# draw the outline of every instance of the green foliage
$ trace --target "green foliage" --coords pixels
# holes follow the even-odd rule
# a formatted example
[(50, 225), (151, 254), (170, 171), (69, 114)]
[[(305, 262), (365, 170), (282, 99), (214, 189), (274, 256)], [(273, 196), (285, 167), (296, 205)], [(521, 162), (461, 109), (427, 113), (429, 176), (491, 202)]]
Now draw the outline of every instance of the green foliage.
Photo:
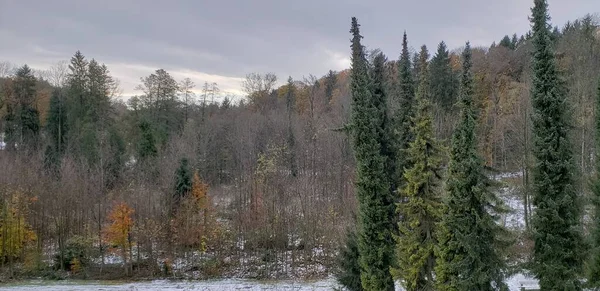
[(358, 24), (356, 18), (352, 18), (352, 67), (350, 75), (350, 84), (352, 96), (352, 116), (351, 126), (357, 166), (356, 186), (359, 203), (359, 225), (358, 246), (360, 255), (361, 277), (362, 286), (366, 290), (393, 290), (394, 286), (389, 270), (391, 264), (392, 251), (390, 247), (392, 243), (391, 231), (393, 224), (390, 215), (393, 211), (393, 205), (388, 205), (389, 197), (389, 186), (385, 168), (386, 158), (381, 155), (381, 145), (379, 141), (382, 121), (380, 112), (381, 108), (374, 104), (376, 99), (372, 92), (373, 87), (369, 74), (369, 70), (361, 40)]
[(587, 264), (587, 281), (588, 287), (599, 289), (600, 287), (600, 160), (597, 158), (600, 158), (600, 114), (597, 112), (600, 112), (600, 79), (598, 85), (596, 101), (596, 174), (593, 181), (592, 180), (591, 189), (593, 194), (592, 201), (594, 208), (594, 212), (591, 235), (592, 242), (591, 245), (592, 246)]
[(138, 146), (138, 155), (141, 160), (145, 160), (149, 158), (153, 158), (157, 156), (157, 152), (156, 143), (153, 131), (149, 122), (144, 120), (140, 123), (139, 127), (141, 135)]
[(62, 154), (66, 146), (67, 126), (67, 114), (64, 102), (61, 95), (62, 91), (59, 89), (54, 89), (50, 101), (50, 106), (46, 121), (46, 129), (49, 135), (50, 139), (50, 143), (52, 146), (54, 151)]
[(437, 52), (432, 59), (429, 69), (430, 71), (430, 76), (431, 96), (434, 103), (442, 108), (446, 110), (450, 110), (456, 101), (458, 94), (458, 82), (456, 76), (452, 70), (448, 51), (445, 43), (441, 42), (438, 46)]
[(174, 196), (176, 203), (182, 200), (191, 191), (192, 187), (192, 173), (189, 167), (189, 163), (187, 158), (182, 158), (179, 163), (180, 165), (176, 171), (175, 182), (175, 194)]
[(445, 211), (439, 228), (436, 272), (437, 290), (444, 291), (479, 290), (483, 291), (508, 290), (503, 281), (506, 265), (503, 259), (507, 245), (507, 232), (499, 223), (497, 214), (503, 212), (502, 203), (490, 189), (492, 184), (484, 171), (483, 162), (477, 152), (477, 140), (475, 135), (477, 116), (474, 101), (472, 66), (470, 46), (467, 42), (463, 55), (463, 71), (461, 80), (460, 103), (461, 111), (459, 123), (453, 135), (447, 185), (448, 196), (445, 202)]
[(355, 231), (348, 231), (344, 247), (341, 250), (338, 259), (338, 265), (339, 267), (337, 273), (335, 274), (337, 282), (349, 291), (362, 291), (363, 289), (361, 284), (360, 275), (359, 252), (357, 239), (357, 235)]
[(14, 100), (7, 104), (7, 111), (5, 117), (6, 127), (5, 131), (7, 144), (9, 149), (19, 148), (36, 149), (40, 128), (39, 114), (35, 106), (36, 94), (36, 80), (31, 69), (26, 64), (16, 71), (12, 87), (14, 96)]
[(335, 71), (331, 70), (330, 69), (328, 73), (325, 77), (325, 94), (327, 106), (328, 109), (333, 96), (334, 89), (337, 82), (337, 75)]
[(54, 265), (56, 269), (59, 269), (62, 265), (65, 271), (71, 271), (74, 263), (77, 262), (83, 267), (89, 266), (93, 253), (93, 241), (87, 238), (80, 236), (74, 236), (68, 240), (62, 256), (61, 257), (60, 253), (54, 256)]
[(412, 73), (410, 54), (408, 50), (407, 36), (405, 31), (403, 38), (402, 51), (398, 65), (398, 85), (396, 97), (396, 101), (399, 107), (395, 113), (394, 118), (395, 129), (394, 132), (397, 146), (396, 163), (396, 172), (394, 176), (394, 180), (398, 180), (397, 185), (393, 185), (394, 190), (402, 186), (404, 178), (403, 174), (405, 170), (411, 167), (406, 152), (412, 139), (411, 128), (413, 125), (412, 120), (414, 113), (415, 94), (414, 89), (415, 86)]
[(397, 268), (392, 271), (408, 291), (429, 290), (434, 290), (434, 274), (436, 235), (436, 226), (439, 222), (442, 214), (442, 206), (440, 190), (440, 173), (442, 165), (441, 155), (443, 150), (433, 135), (432, 120), (430, 109), (430, 102), (427, 98), (429, 87), (429, 81), (427, 65), (427, 48), (423, 46), (420, 56), (420, 67), (419, 84), (416, 96), (417, 106), (411, 129), (411, 135), (415, 138), (410, 143), (407, 151), (408, 157), (412, 166), (404, 172), (406, 183), (401, 190), (403, 199), (397, 206), (397, 210), (402, 215), (399, 225), (399, 234), (396, 238), (397, 244)]
[(573, 156), (569, 139), (569, 119), (567, 115), (568, 107), (564, 85), (560, 78), (554, 55), (550, 33), (549, 19), (546, 0), (535, 0), (535, 5), (532, 10), (533, 42), (534, 51), (532, 63), (533, 71), (531, 93), (534, 112), (533, 117), (534, 148), (533, 152), (536, 159), (533, 172), (534, 182), (534, 197), (533, 204), (536, 208), (532, 221), (534, 232), (534, 248), (532, 270), (538, 279), (542, 290), (581, 290), (581, 282), (579, 277), (585, 252), (580, 222), (581, 208), (574, 185), (573, 170)]
[(287, 143), (288, 141), (288, 160), (289, 166), (292, 176), (296, 177), (298, 173), (298, 168), (296, 158), (296, 141), (295, 136), (293, 130), (293, 125), (292, 114), (294, 110), (296, 101), (296, 96), (295, 87), (292, 80), (291, 75), (288, 80), (287, 88), (286, 101), (286, 105), (288, 116)]

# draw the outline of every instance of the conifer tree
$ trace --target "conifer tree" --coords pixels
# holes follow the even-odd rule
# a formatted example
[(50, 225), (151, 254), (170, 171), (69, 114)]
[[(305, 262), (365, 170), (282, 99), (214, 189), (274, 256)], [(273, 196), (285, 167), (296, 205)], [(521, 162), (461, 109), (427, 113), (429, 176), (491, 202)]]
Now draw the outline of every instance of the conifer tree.
[(330, 104), (333, 96), (333, 92), (336, 84), (337, 82), (337, 75), (335, 71), (331, 70), (330, 69), (328, 73), (325, 77), (325, 87), (326, 107), (329, 109)]
[(359, 263), (359, 252), (356, 231), (352, 230), (347, 232), (346, 243), (340, 252), (340, 256), (338, 260), (339, 269), (335, 275), (338, 283), (343, 286), (349, 291), (361, 291), (363, 290), (360, 278), (361, 270)]
[(592, 200), (595, 212), (594, 213), (592, 228), (592, 245), (591, 254), (589, 258), (587, 272), (587, 279), (588, 287), (595, 288), (595, 290), (600, 289), (600, 159), (599, 161), (600, 155), (600, 80), (598, 84), (596, 103), (596, 175), (592, 184), (591, 187), (593, 195)]
[(461, 110), (459, 122), (453, 135), (448, 172), (447, 190), (448, 196), (445, 201), (445, 209), (438, 235), (439, 243), (436, 253), (437, 257), (436, 272), (437, 290), (445, 291), (477, 290), (482, 291), (505, 290), (504, 278), (505, 264), (503, 257), (506, 244), (507, 231), (500, 226), (497, 215), (504, 210), (500, 201), (491, 190), (492, 183), (484, 171), (483, 162), (477, 152), (477, 140), (475, 134), (477, 119), (476, 109), (473, 98), (474, 93), (470, 44), (467, 42), (463, 55), (463, 68), (459, 101)]
[(359, 203), (359, 232), (358, 237), (359, 261), (361, 269), (361, 282), (364, 290), (393, 290), (394, 284), (389, 271), (392, 259), (392, 239), (391, 232), (393, 225), (390, 215), (393, 205), (388, 205), (390, 188), (385, 169), (386, 160), (381, 154), (381, 145), (379, 141), (380, 127), (382, 123), (379, 108), (375, 103), (377, 98), (372, 93), (372, 84), (359, 30), (357, 20), (353, 16), (351, 32), (353, 36), (352, 41), (352, 63), (350, 84), (352, 96), (352, 119), (350, 127), (353, 139), (357, 168), (356, 186)]
[(12, 146), (17, 144), (19, 148), (26, 148), (31, 149), (36, 147), (40, 128), (39, 113), (35, 106), (36, 98), (36, 80), (30, 67), (25, 65), (16, 71), (13, 83), (13, 87), (15, 102), (7, 114), (6, 118), (11, 128), (6, 133), (6, 139), (8, 144)]
[(288, 127), (287, 131), (288, 153), (289, 166), (292, 176), (296, 177), (298, 173), (298, 170), (296, 158), (296, 141), (295, 136), (293, 130), (293, 123), (292, 114), (294, 110), (295, 106), (295, 88), (291, 75), (288, 79), (286, 99), (286, 106), (288, 117)]
[(51, 144), (58, 153), (62, 153), (66, 145), (65, 144), (67, 131), (66, 110), (63, 99), (61, 95), (62, 93), (60, 89), (54, 89), (50, 101), (50, 106), (48, 115), (46, 121), (46, 128), (49, 134), (51, 140)]
[(189, 168), (189, 163), (187, 158), (180, 159), (178, 170), (176, 170), (175, 185), (175, 202), (177, 203), (183, 199), (192, 189), (192, 176), (191, 172)]
[(410, 168), (406, 152), (412, 139), (411, 132), (414, 103), (414, 84), (409, 49), (408, 51), (407, 35), (404, 31), (402, 47), (402, 50), (398, 64), (398, 79), (397, 98), (398, 108), (394, 117), (395, 125), (395, 132), (397, 142), (396, 155), (397, 162), (394, 180), (398, 180), (394, 190), (402, 185), (404, 169)]
[(442, 165), (441, 154), (442, 149), (433, 135), (432, 120), (430, 109), (430, 102), (428, 98), (429, 82), (427, 63), (428, 54), (425, 46), (423, 46), (420, 55), (420, 66), (419, 84), (416, 95), (417, 107), (410, 132), (414, 138), (410, 143), (407, 153), (412, 166), (404, 172), (406, 182), (401, 191), (404, 201), (398, 204), (398, 211), (402, 216), (399, 226), (399, 234), (396, 239), (398, 260), (394, 275), (399, 278), (407, 291), (434, 290), (434, 277), (435, 255), (434, 251), (437, 240), (435, 236), (437, 223), (441, 220), (442, 206), (440, 191), (440, 173)]
[(439, 45), (436, 53), (432, 59), (429, 70), (430, 70), (430, 76), (431, 96), (436, 105), (440, 106), (443, 110), (450, 110), (455, 103), (458, 93), (457, 81), (450, 62), (449, 52), (445, 43), (442, 41)]
[(535, 162), (533, 174), (534, 182), (534, 195), (533, 204), (536, 208), (532, 219), (534, 244), (532, 271), (539, 280), (541, 290), (581, 290), (581, 283), (579, 279), (584, 254), (582, 232), (580, 221), (581, 210), (574, 184), (573, 170), (573, 156), (569, 139), (569, 120), (567, 116), (568, 106), (565, 87), (560, 78), (553, 51), (546, 0), (534, 0), (535, 5), (532, 9), (533, 52), (532, 65), (533, 72), (531, 94), (534, 113), (532, 117), (533, 121), (534, 144), (533, 151)]

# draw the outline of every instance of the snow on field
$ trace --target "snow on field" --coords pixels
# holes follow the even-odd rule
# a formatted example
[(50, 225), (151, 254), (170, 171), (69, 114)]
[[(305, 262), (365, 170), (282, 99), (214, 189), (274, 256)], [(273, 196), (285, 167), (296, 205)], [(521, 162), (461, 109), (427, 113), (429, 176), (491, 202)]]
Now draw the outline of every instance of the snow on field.
[[(273, 282), (259, 282), (247, 280), (225, 279), (226, 280), (204, 281), (178, 281), (158, 280), (145, 282), (123, 283), (118, 283), (91, 281), (29, 281), (23, 282), (13, 285), (0, 286), (0, 290), (13, 291), (39, 291), (43, 290), (54, 291), (136, 291), (148, 290), (149, 291), (170, 290), (189, 291), (195, 290), (210, 291), (221, 291), (243, 290), (252, 291), (267, 290), (298, 291), (321, 290), (332, 290), (338, 286), (333, 279), (311, 282), (293, 282), (289, 281)], [(537, 282), (533, 279), (522, 274), (518, 274), (506, 280), (510, 291), (520, 291), (520, 287), (534, 288), (538, 288)], [(397, 286), (396, 291), (403, 291), (403, 289)]]
[(28, 281), (11, 286), (0, 286), (0, 290), (15, 291), (87, 291), (114, 290), (131, 291), (144, 290), (153, 291), (166, 290), (193, 291), (191, 290), (213, 291), (221, 290), (225, 291), (236, 290), (291, 290), (298, 291), (321, 290), (331, 290), (336, 286), (334, 281), (330, 280), (311, 282), (261, 282), (230, 279), (225, 280), (209, 281), (176, 281), (158, 280), (145, 282), (123, 283), (72, 281), (55, 282), (43, 281)]

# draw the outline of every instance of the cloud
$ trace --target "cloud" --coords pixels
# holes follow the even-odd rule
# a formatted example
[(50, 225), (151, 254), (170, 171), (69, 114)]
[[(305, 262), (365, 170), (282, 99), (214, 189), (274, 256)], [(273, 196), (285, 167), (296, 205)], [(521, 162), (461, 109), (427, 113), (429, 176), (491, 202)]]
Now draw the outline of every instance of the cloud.
[[(246, 74), (273, 72), (283, 81), (289, 76), (299, 80), (310, 73), (321, 77), (330, 69), (341, 70), (350, 66), (349, 28), (351, 16), (358, 16), (365, 45), (370, 48), (380, 48), (391, 59), (397, 58), (401, 49), (402, 33), (407, 30), (410, 46), (417, 49), (424, 43), (433, 51), (439, 42), (445, 40), (450, 49), (461, 47), (469, 39), (475, 46), (488, 45), (508, 34), (525, 34), (529, 29), (528, 15), (532, 0), (483, 1), (479, 0), (458, 0), (404, 1), (384, 0), (373, 3), (358, 0), (334, 1), (307, 0), (297, 1), (264, 0), (258, 1), (229, 0), (221, 1), (182, 0), (178, 1), (111, 0), (97, 1), (62, 0), (50, 1), (26, 0), (0, 0), (0, 59), (19, 64), (27, 63), (35, 68), (46, 68), (60, 60), (67, 60), (79, 49), (88, 57), (107, 64), (114, 76), (120, 80), (125, 94), (138, 94), (134, 89), (139, 83), (139, 78), (148, 75), (160, 67), (166, 70), (179, 80), (188, 76), (199, 86), (205, 82), (218, 82), (223, 91), (241, 94), (241, 81)], [(562, 26), (565, 22), (599, 10), (596, 0), (549, 0), (551, 17), (556, 25)]]

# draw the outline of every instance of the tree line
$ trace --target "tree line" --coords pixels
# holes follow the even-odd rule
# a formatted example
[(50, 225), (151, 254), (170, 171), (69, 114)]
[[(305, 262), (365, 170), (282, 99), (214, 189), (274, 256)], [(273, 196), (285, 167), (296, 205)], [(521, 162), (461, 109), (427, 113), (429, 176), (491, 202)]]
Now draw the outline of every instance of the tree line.
[[(0, 62), (0, 124), (3, 134), (0, 164), (5, 171), (0, 176), (0, 268), (4, 277), (32, 276), (89, 278), (239, 276), (257, 278), (324, 277), (336, 271), (350, 290), (386, 290), (398, 279), (408, 289), (462, 290), (499, 288), (510, 270), (525, 267), (548, 279), (568, 281), (585, 273), (576, 268), (584, 260), (569, 253), (544, 254), (534, 246), (557, 243), (539, 232), (547, 219), (556, 219), (546, 233), (574, 231), (568, 241), (587, 240), (596, 220), (579, 222), (589, 202), (597, 203), (588, 181), (596, 171), (596, 107), (600, 63), (597, 20), (590, 16), (571, 22), (560, 29), (536, 28), (521, 37), (506, 37), (488, 47), (467, 47), (451, 51), (442, 41), (431, 56), (426, 46), (414, 53), (405, 32), (399, 60), (388, 60), (380, 51), (363, 48), (358, 23), (353, 20), (352, 69), (288, 80), (281, 87), (275, 74), (249, 73), (242, 84), (247, 98), (225, 98), (216, 84), (207, 82), (197, 88), (191, 80), (177, 80), (162, 68), (140, 79), (137, 96), (124, 100), (107, 66), (78, 52), (69, 60), (44, 71)], [(492, 177), (497, 172), (517, 173), (506, 181), (522, 204), (525, 226), (510, 230), (497, 219), (509, 215)], [(557, 264), (572, 260), (568, 271), (550, 268), (544, 258), (552, 258)], [(533, 54), (545, 45), (554, 70)], [(548, 154), (564, 164), (541, 169)], [(571, 108), (549, 124), (544, 114)], [(548, 195), (564, 204), (550, 203), (540, 192), (553, 189)], [(565, 102), (551, 108), (549, 99)], [(545, 205), (547, 209), (548, 218), (538, 216)], [(521, 261), (533, 261), (532, 266), (521, 266)], [(556, 144), (556, 152), (543, 151)], [(564, 125), (559, 131), (547, 125)], [(541, 33), (546, 43), (536, 43)], [(463, 275), (474, 280), (456, 280)], [(558, 140), (543, 139), (547, 134)], [(567, 203), (572, 198), (582, 203)], [(563, 210), (557, 218), (550, 215)]]
[[(591, 187), (583, 187), (577, 182), (569, 87), (560, 69), (560, 54), (555, 53), (558, 39), (565, 36), (549, 25), (548, 5), (545, 0), (535, 0), (531, 18), (532, 31), (519, 41), (516, 35), (504, 38), (499, 45), (507, 50), (516, 50), (521, 46), (528, 45), (530, 70), (521, 68), (528, 75), (530, 108), (525, 120), (525, 134), (532, 135), (523, 155), (532, 157), (524, 162), (523, 186), (526, 227), (522, 231), (524, 238), (507, 228), (500, 219), (510, 210), (499, 195), (498, 183), (492, 179), (494, 164), (486, 164), (485, 155), (485, 104), (478, 104), (478, 94), (477, 73), (474, 63), (474, 53), (468, 41), (454, 62), (462, 64), (455, 74), (451, 66), (440, 67), (440, 62), (448, 56), (440, 51), (431, 61), (426, 46), (422, 46), (411, 67), (405, 32), (400, 60), (396, 62), (394, 83), (386, 89), (385, 56), (379, 51), (368, 52), (363, 45), (357, 18), (352, 18), (350, 89), (352, 100), (351, 118), (343, 130), (352, 137), (356, 168), (356, 189), (358, 212), (355, 229), (350, 230), (339, 259), (338, 282), (349, 290), (394, 290), (396, 281), (407, 290), (508, 290), (505, 280), (517, 270), (528, 270), (538, 279), (541, 290), (579, 290), (598, 287), (597, 261), (595, 256), (598, 251), (596, 221), (598, 217), (592, 214), (588, 225), (583, 222), (585, 199), (590, 198), (597, 207), (595, 195), (585, 196), (586, 188), (596, 193), (597, 175), (589, 176), (594, 182)], [(524, 263), (517, 262), (509, 256), (515, 244), (523, 244), (528, 239), (532, 245)], [(590, 25), (592, 17), (586, 17), (582, 22), (568, 23), (563, 33), (573, 28)], [(434, 130), (435, 118), (447, 124), (450, 117), (450, 127)], [(600, 74), (595, 71), (590, 79), (600, 81)], [(596, 29), (590, 29), (591, 37), (597, 40)], [(531, 195), (534, 212), (528, 204)], [(445, 50), (445, 44), (441, 43), (438, 50)], [(596, 100), (600, 100), (600, 82), (598, 91)], [(450, 142), (443, 141), (450, 134)], [(597, 57), (596, 48), (591, 53)]]

